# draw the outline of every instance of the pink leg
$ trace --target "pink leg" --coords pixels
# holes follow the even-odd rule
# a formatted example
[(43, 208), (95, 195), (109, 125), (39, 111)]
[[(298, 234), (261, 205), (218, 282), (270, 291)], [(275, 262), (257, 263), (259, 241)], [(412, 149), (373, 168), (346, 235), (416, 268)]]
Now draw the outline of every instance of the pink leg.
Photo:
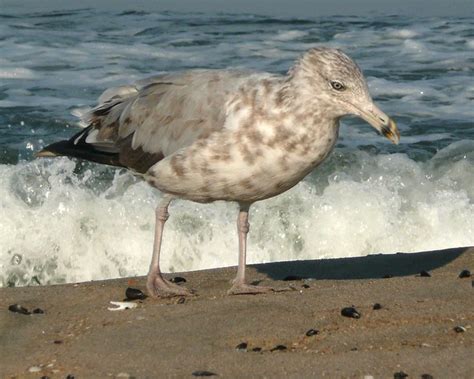
[(186, 288), (170, 282), (163, 277), (160, 268), (160, 264), (159, 264), (163, 230), (165, 224), (169, 216), (168, 207), (172, 199), (169, 197), (165, 197), (156, 209), (156, 214), (155, 235), (152, 260), (147, 278), (147, 289), (150, 296), (155, 297), (185, 296), (193, 294)]
[(237, 223), (239, 239), (239, 261), (237, 274), (232, 286), (228, 293), (229, 294), (255, 294), (273, 291), (273, 289), (269, 287), (257, 286), (246, 284), (245, 279), (247, 237), (247, 235), (249, 230), (248, 215), (250, 205), (246, 204), (240, 204), (240, 209)]

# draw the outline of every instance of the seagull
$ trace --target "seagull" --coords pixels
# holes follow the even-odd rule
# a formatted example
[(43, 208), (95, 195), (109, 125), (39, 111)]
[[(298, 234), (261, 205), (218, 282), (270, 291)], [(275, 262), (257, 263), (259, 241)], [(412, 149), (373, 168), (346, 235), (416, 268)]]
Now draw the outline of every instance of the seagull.
[(154, 76), (129, 85), (107, 89), (98, 99), (98, 105), (81, 115), (81, 123), (85, 128), (68, 140), (63, 140), (47, 146), (36, 155), (40, 157), (67, 156), (130, 169), (164, 194), (155, 210), (156, 220), (153, 253), (146, 284), (149, 294), (154, 297), (184, 296), (193, 294), (190, 290), (169, 281), (162, 274), (160, 267), (160, 253), (164, 226), (169, 216), (168, 208), (172, 200), (178, 198), (204, 203), (220, 200), (239, 203), (237, 223), (239, 253), (237, 274), (228, 294), (254, 294), (273, 291), (273, 288), (248, 284), (245, 277), (249, 208), (253, 203), (279, 195), (293, 187), (326, 159), (336, 144), (341, 117), (352, 114), (363, 119), (397, 145), (400, 135), (395, 122), (374, 104), (361, 70), (351, 58), (339, 49), (318, 46), (303, 53), (285, 75), (228, 69), (199, 69)]

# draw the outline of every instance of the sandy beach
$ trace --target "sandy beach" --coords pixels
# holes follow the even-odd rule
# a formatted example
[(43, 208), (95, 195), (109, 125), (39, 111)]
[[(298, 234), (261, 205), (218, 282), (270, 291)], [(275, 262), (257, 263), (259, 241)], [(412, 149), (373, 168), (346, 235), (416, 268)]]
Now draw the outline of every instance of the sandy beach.
[[(392, 378), (398, 373), (399, 377), (420, 378), (424, 373), (436, 378), (474, 378), (474, 298), (473, 277), (458, 278), (463, 269), (474, 270), (474, 248), (459, 248), (448, 250), (410, 254), (376, 255), (358, 258), (274, 263), (250, 266), (247, 275), (254, 281), (282, 288), (292, 286), (292, 290), (256, 296), (227, 296), (226, 292), (235, 273), (235, 268), (231, 268), (172, 274), (187, 279), (185, 285), (196, 290), (197, 296), (183, 300), (178, 298), (140, 301), (135, 309), (114, 312), (107, 309), (112, 301), (123, 301), (127, 286), (144, 290), (144, 277), (61, 285), (0, 289), (0, 378), (67, 378), (133, 377), (138, 378), (190, 377), (212, 373), (225, 378), (276, 377)], [(39, 307), (45, 313), (25, 315), (8, 311), (11, 304), (18, 304), (31, 311)], [(341, 316), (341, 308), (354, 306), (361, 315), (359, 319)], [(305, 336), (309, 329), (316, 329), (315, 335)], [(247, 343), (247, 348), (235, 349), (240, 343)], [(423, 270), (430, 273), (431, 277), (418, 275)], [(465, 331), (455, 332), (455, 326), (463, 327)], [(373, 309), (374, 303), (379, 303), (382, 309)], [(289, 276), (296, 280), (282, 280)]]

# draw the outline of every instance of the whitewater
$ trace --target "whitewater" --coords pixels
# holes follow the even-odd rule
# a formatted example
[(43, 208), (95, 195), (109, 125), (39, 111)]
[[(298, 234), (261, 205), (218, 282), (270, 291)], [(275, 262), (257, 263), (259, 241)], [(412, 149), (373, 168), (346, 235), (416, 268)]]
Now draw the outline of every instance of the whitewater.
[[(67, 158), (36, 160), (33, 153), (48, 144), (80, 130), (71, 112), (92, 105), (105, 88), (128, 83), (155, 74), (194, 68), (246, 68), (282, 73), (309, 47), (324, 45), (341, 48), (356, 60), (366, 75), (372, 95), (379, 106), (397, 121), (402, 137), (400, 146), (393, 146), (360, 120), (344, 118), (338, 145), (327, 161), (291, 190), (278, 197), (255, 204), (251, 210), (248, 263), (357, 256), (383, 253), (408, 252), (474, 245), (474, 25), (470, 18), (372, 17), (336, 17), (288, 19), (251, 15), (150, 12), (119, 12), (85, 9), (73, 11), (18, 14), (0, 11), (0, 287), (85, 281), (146, 274), (153, 244), (154, 209), (162, 194), (123, 169), (116, 169)], [(236, 205), (218, 202), (205, 205), (176, 200), (171, 207), (163, 244), (162, 269), (171, 272), (237, 265)]]

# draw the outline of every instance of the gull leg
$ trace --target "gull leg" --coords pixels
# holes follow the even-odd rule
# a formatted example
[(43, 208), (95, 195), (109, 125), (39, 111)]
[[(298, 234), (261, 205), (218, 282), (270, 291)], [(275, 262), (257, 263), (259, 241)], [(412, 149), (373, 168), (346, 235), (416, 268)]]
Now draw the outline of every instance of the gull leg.
[(238, 217), (237, 224), (239, 239), (239, 261), (237, 274), (232, 286), (228, 293), (233, 295), (240, 294), (255, 294), (273, 291), (273, 288), (270, 287), (256, 286), (245, 283), (246, 254), (247, 236), (249, 230), (248, 215), (250, 204), (240, 204), (240, 209)]
[(191, 291), (186, 288), (173, 283), (165, 279), (162, 275), (159, 264), (163, 230), (165, 224), (169, 216), (168, 207), (172, 199), (171, 197), (165, 196), (156, 209), (156, 218), (154, 243), (152, 259), (147, 277), (147, 284), (146, 284), (149, 295), (153, 297), (162, 297), (183, 296), (192, 295)]

